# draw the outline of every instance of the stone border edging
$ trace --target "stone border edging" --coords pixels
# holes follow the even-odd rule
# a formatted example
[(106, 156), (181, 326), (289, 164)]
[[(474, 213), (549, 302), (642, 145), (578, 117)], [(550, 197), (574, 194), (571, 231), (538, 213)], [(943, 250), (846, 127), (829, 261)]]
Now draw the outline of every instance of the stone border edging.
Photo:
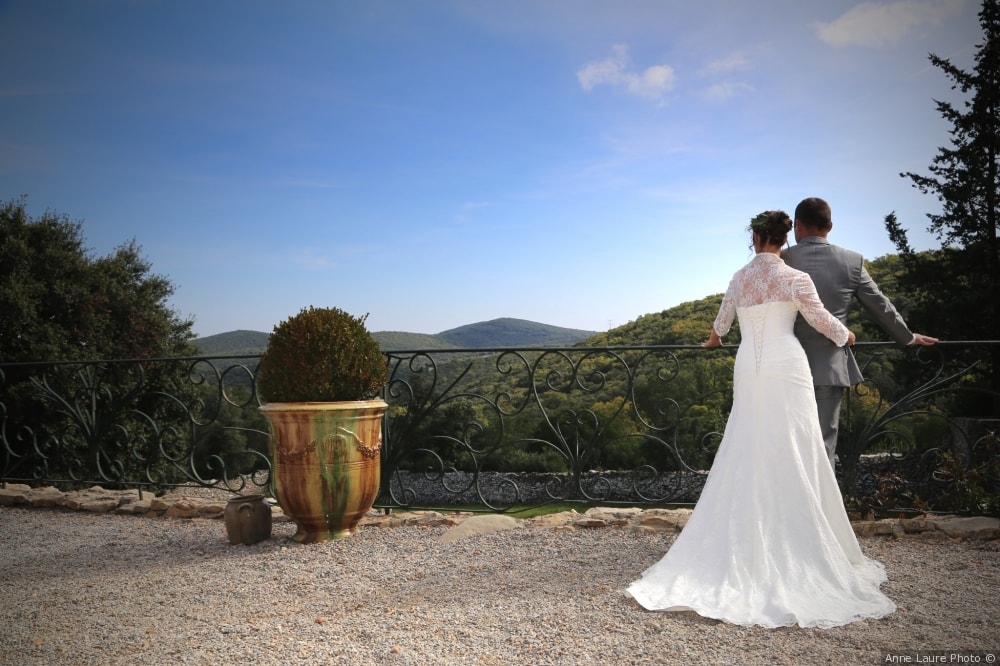
[[(470, 512), (404, 511), (388, 514), (373, 510), (361, 521), (361, 526), (380, 527), (411, 526), (461, 528), (449, 531), (448, 540), (510, 528), (533, 527), (567, 531), (610, 527), (646, 533), (680, 532), (690, 515), (691, 509), (657, 509), (594, 507), (582, 514), (570, 511), (520, 519), (503, 514), (474, 514)], [(65, 492), (51, 486), (35, 488), (22, 484), (9, 484), (0, 490), (0, 507), (59, 508), (96, 513), (110, 513), (168, 518), (222, 518), (227, 501), (178, 490), (156, 497), (141, 498), (138, 490), (111, 491), (96, 485), (88, 489)], [(926, 514), (912, 518), (892, 518), (851, 522), (858, 537), (890, 536), (928, 541), (963, 540), (1000, 540), (1000, 518)], [(289, 522), (278, 506), (272, 506), (272, 522)]]

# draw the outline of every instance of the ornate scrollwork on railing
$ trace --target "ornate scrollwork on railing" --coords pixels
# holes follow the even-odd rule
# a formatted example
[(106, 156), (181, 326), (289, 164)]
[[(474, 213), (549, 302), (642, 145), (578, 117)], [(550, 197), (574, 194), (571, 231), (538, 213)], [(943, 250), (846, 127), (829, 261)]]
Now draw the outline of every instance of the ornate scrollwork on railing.
[[(1000, 406), (1000, 393), (990, 387), (989, 378), (977, 377), (982, 360), (967, 361), (955, 353), (959, 343), (942, 343), (934, 347), (921, 347), (906, 352), (884, 345), (860, 345), (867, 348), (858, 356), (867, 379), (848, 392), (842, 419), (843, 435), (840, 442), (842, 487), (848, 495), (859, 495), (882, 503), (875, 508), (899, 508), (985, 511), (983, 507), (975, 508), (974, 502), (956, 502), (954, 489), (949, 490), (941, 481), (945, 478), (955, 480), (967, 473), (976, 477), (972, 483), (979, 494), (996, 502), (1000, 491), (995, 472), (997, 464), (995, 448), (991, 460), (978, 472), (969, 452), (987, 450), (990, 437), (981, 435), (983, 428), (992, 424), (994, 435), (999, 421), (988, 416)], [(897, 370), (903, 366), (912, 383), (900, 384), (880, 370), (880, 363)], [(997, 342), (976, 342), (963, 345), (994, 346)], [(964, 416), (970, 412), (981, 416)]]
[(691, 413), (707, 395), (718, 404), (726, 403), (728, 389), (719, 389), (713, 378), (712, 390), (691, 400), (678, 354), (688, 354), (688, 366), (699, 366), (691, 348), (588, 348), (480, 350), (454, 353), (454, 360), (441, 364), (435, 359), (452, 352), (391, 353), (390, 360), (388, 439), (382, 501), (389, 505), (408, 506), (428, 495), (443, 504), (479, 504), (495, 509), (550, 502), (629, 503), (662, 503), (692, 501), (698, 494), (714, 450), (703, 445), (718, 438), (721, 416), (693, 439), (684, 437)]
[[(220, 369), (216, 359), (182, 358), (38, 364), (10, 364), (0, 378), (0, 441), (3, 453), (3, 481), (50, 482), (71, 485), (98, 484), (160, 488), (184, 484), (219, 487), (235, 492), (267, 484), (266, 432), (251, 418), (256, 413), (252, 370), (237, 363)], [(20, 381), (8, 382), (12, 368)]]
[[(386, 355), (390, 370), (382, 450), (382, 485), (376, 506), (424, 508), (465, 506), (489, 510), (554, 503), (657, 505), (695, 502), (714, 458), (731, 405), (733, 346), (710, 352), (694, 346), (600, 347), (391, 352)], [(256, 357), (187, 358), (0, 365), (0, 482), (125, 485), (156, 488), (184, 484), (221, 487), (236, 492), (268, 485), (267, 431), (255, 387)], [(931, 349), (901, 350), (889, 344), (861, 344), (857, 349), (867, 380), (849, 392), (841, 419), (840, 474), (847, 497), (863, 497), (867, 508), (919, 507), (947, 501), (958, 511), (992, 505), (998, 494), (996, 421), (964, 417), (968, 413), (997, 419), (1000, 397), (979, 365), (1000, 342), (944, 343)]]

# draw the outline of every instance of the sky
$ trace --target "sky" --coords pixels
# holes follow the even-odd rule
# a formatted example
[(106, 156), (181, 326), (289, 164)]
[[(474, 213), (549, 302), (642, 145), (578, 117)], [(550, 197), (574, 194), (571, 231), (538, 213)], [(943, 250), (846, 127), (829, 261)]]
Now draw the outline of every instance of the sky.
[(241, 329), (265, 331), (307, 306), (336, 307), (366, 319), (369, 330), (432, 333), (504, 316), (599, 332), (725, 290), (731, 275), (751, 257), (747, 224), (762, 210), (792, 210), (803, 197), (821, 196), (833, 206), (831, 239), (873, 258), (894, 252), (882, 220), (894, 210), (916, 250), (939, 247), (925, 217), (942, 209), (934, 196), (920, 193), (900, 172), (924, 173), (950, 134), (933, 100), (961, 101), (946, 75), (927, 60), (931, 52), (970, 72), (982, 37), (975, 0), (824, 1), (774, 0), (336, 0), (0, 0), (0, 202), (21, 198), (35, 218), (49, 211), (82, 223), (87, 248), (99, 257), (134, 239), (156, 274), (167, 276), (176, 288), (169, 304), (203, 336)]

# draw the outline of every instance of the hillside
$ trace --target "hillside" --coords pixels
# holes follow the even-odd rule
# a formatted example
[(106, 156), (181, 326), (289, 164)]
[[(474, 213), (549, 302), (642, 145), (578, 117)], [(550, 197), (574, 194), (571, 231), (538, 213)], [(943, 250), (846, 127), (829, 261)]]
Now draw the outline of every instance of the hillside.
[(457, 346), (442, 339), (437, 335), (391, 331), (382, 331), (371, 333), (383, 351), (419, 350), (424, 351), (453, 349)]
[[(603, 333), (599, 333), (587, 341), (587, 345), (598, 346), (690, 345), (697, 345), (707, 339), (722, 301), (723, 295), (717, 294), (695, 301), (685, 302), (657, 313), (646, 314), (633, 321)], [(734, 322), (732, 330), (724, 339), (728, 345), (739, 341), (738, 322)]]
[(249, 356), (258, 355), (263, 352), (269, 337), (269, 333), (246, 330), (237, 330), (229, 332), (199, 338), (194, 341), (201, 354), (208, 355), (221, 355), (244, 354)]
[[(433, 335), (393, 331), (371, 332), (383, 351), (424, 350), (428, 351), (461, 348), (472, 349), (506, 347), (523, 347), (573, 345), (591, 337), (595, 332), (554, 326), (518, 319), (503, 318), (464, 326)], [(203, 355), (259, 355), (265, 350), (269, 333), (244, 330), (237, 330), (196, 339), (195, 343)]]
[(584, 341), (594, 335), (597, 331), (591, 331), (558, 327), (515, 318), (501, 318), (490, 321), (467, 325), (439, 333), (436, 337), (461, 348), (519, 347), (571, 345)]

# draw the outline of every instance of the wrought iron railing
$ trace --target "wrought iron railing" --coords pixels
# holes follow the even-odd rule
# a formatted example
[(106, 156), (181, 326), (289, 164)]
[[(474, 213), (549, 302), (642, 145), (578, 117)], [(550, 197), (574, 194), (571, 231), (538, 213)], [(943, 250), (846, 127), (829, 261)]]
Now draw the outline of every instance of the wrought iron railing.
[[(558, 502), (641, 505), (687, 504), (695, 502), (718, 446), (730, 406), (734, 346), (708, 351), (696, 346), (579, 347), (387, 352), (391, 378), (384, 395), (389, 405), (384, 422), (380, 507), (455, 507), (490, 510)], [(254, 378), (258, 357), (206, 357), (0, 364), (0, 481), (77, 487), (96, 484), (158, 490), (184, 484), (220, 487), (236, 493), (264, 489), (268, 482), (267, 427), (260, 413)], [(850, 392), (843, 411), (839, 474), (845, 494), (863, 507), (883, 509), (927, 506), (941, 497), (970, 505), (969, 510), (997, 505), (1000, 459), (997, 378), (981, 369), (999, 342), (986, 340), (905, 351), (886, 343), (859, 344), (856, 350), (869, 378)]]

